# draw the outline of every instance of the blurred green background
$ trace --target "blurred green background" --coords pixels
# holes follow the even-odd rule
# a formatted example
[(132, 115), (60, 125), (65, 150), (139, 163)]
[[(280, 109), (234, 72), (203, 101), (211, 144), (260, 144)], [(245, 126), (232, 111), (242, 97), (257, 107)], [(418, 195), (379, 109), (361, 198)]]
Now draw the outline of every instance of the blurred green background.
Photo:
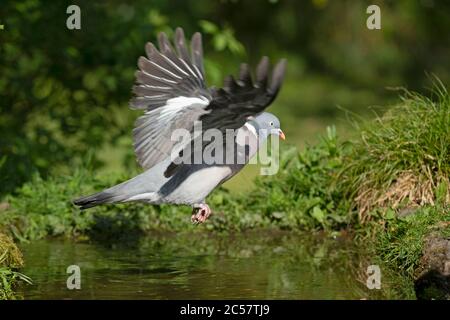
[[(148, 0), (132, 1), (63, 1), (35, 0), (13, 1), (3, 0), (0, 4), (0, 24), (4, 25), (0, 33), (0, 197), (12, 192), (29, 179), (37, 170), (42, 176), (69, 174), (79, 166), (88, 164), (98, 175), (119, 171), (129, 175), (137, 170), (131, 143), (131, 130), (139, 112), (128, 110), (137, 58), (143, 54), (146, 41), (155, 41), (158, 32), (165, 31), (171, 36), (175, 27), (182, 26), (188, 36), (200, 30), (203, 34), (208, 84), (219, 85), (225, 75), (237, 72), (240, 61), (256, 64), (262, 55), (268, 55), (272, 61), (285, 56), (288, 60), (288, 71), (284, 86), (271, 110), (279, 116), (289, 142), (301, 146), (321, 132), (326, 125), (336, 124), (341, 135), (350, 134), (351, 130), (346, 119), (347, 110), (365, 117), (373, 116), (373, 109), (380, 110), (399, 96), (392, 88), (401, 87), (424, 92), (430, 84), (430, 74), (436, 75), (445, 83), (450, 83), (450, 2), (443, 0), (407, 0), (385, 1), (308, 0), (298, 1), (279, 0), (187, 1)], [(75, 3), (81, 7), (81, 30), (67, 30), (66, 25), (66, 7)], [(381, 7), (382, 30), (366, 29), (367, 8), (372, 3)], [(244, 173), (233, 180), (237, 185), (246, 180), (251, 173)]]

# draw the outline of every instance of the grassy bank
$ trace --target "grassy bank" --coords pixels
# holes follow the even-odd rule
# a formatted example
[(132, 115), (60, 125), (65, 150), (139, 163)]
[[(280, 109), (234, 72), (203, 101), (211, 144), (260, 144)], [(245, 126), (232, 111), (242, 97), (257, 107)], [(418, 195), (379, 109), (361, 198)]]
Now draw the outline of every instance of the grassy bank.
[(14, 287), (18, 281), (24, 281), (30, 283), (30, 279), (28, 277), (17, 271), (19, 268), (23, 266), (23, 260), (21, 252), (12, 239), (4, 234), (0, 233), (0, 300), (5, 299), (12, 299), (16, 298), (14, 291)]
[(142, 204), (127, 204), (97, 207), (81, 213), (69, 200), (78, 196), (98, 190), (129, 178), (122, 175), (103, 177), (95, 177), (89, 168), (78, 169), (70, 176), (60, 176), (42, 180), (38, 175), (4, 200), (5, 205), (0, 210), (0, 231), (19, 241), (35, 240), (50, 236), (81, 237), (97, 240), (119, 241), (141, 235), (151, 230), (183, 232), (232, 232), (252, 229), (271, 228), (298, 231), (325, 230), (331, 234), (351, 229), (359, 240), (372, 244), (374, 252), (383, 263), (412, 279), (422, 252), (425, 237), (434, 229), (443, 235), (450, 235), (450, 98), (443, 86), (438, 86), (433, 97), (429, 98), (406, 92), (400, 101), (386, 113), (369, 122), (357, 121), (358, 135), (349, 140), (341, 141), (332, 127), (320, 138), (319, 142), (300, 151), (293, 147), (285, 147), (281, 150), (280, 169), (277, 175), (258, 178), (252, 191), (241, 194), (232, 194), (223, 188), (214, 192), (208, 199), (215, 215), (203, 226), (193, 226), (190, 222), (190, 208), (167, 206), (150, 206)]

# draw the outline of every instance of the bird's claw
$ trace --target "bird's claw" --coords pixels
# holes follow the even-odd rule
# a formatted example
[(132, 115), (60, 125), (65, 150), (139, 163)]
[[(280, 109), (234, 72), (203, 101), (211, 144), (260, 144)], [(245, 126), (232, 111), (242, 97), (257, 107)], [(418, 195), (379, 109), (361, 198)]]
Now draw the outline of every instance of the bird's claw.
[(195, 207), (193, 208), (193, 212), (191, 218), (192, 223), (196, 224), (200, 224), (206, 221), (211, 214), (211, 211), (208, 205), (204, 204), (202, 204), (197, 207)]

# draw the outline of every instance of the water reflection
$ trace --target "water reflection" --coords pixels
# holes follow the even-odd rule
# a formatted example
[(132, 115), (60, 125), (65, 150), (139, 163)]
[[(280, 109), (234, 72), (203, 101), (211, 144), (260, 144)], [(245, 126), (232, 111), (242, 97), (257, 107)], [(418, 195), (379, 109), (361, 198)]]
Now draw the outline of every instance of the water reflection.
[[(183, 234), (151, 235), (133, 244), (105, 245), (56, 240), (39, 241), (22, 246), (27, 264), (23, 271), (33, 279), (35, 285), (19, 287), (19, 293), (26, 299), (116, 299), (120, 298), (127, 299), (352, 299), (369, 298), (375, 294), (364, 287), (356, 270), (361, 267), (361, 255), (349, 241), (322, 239), (283, 233), (256, 233), (243, 235)], [(67, 290), (66, 285), (66, 268), (73, 264), (81, 266), (81, 290)], [(377, 291), (377, 297), (383, 294)]]

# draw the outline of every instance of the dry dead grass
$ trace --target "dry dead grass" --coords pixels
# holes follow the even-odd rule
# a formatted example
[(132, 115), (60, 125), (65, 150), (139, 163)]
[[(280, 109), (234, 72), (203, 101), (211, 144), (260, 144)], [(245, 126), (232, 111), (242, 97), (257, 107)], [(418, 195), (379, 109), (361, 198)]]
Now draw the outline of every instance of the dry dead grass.
[(0, 232), (0, 266), (4, 266), (10, 268), (18, 268), (23, 266), (23, 258), (22, 254), (19, 249), (10, 237)]
[(450, 204), (450, 181), (448, 177), (441, 176), (434, 178), (428, 170), (426, 176), (419, 176), (410, 171), (404, 171), (399, 174), (398, 178), (393, 181), (386, 191), (373, 188), (368, 185), (363, 184), (355, 199), (357, 205), (359, 218), (363, 222), (367, 221), (369, 216), (368, 213), (377, 208), (385, 209), (389, 208), (398, 209), (413, 208), (426, 205), (435, 205), (437, 201), (436, 189), (440, 185), (445, 188), (443, 200), (444, 204)]

